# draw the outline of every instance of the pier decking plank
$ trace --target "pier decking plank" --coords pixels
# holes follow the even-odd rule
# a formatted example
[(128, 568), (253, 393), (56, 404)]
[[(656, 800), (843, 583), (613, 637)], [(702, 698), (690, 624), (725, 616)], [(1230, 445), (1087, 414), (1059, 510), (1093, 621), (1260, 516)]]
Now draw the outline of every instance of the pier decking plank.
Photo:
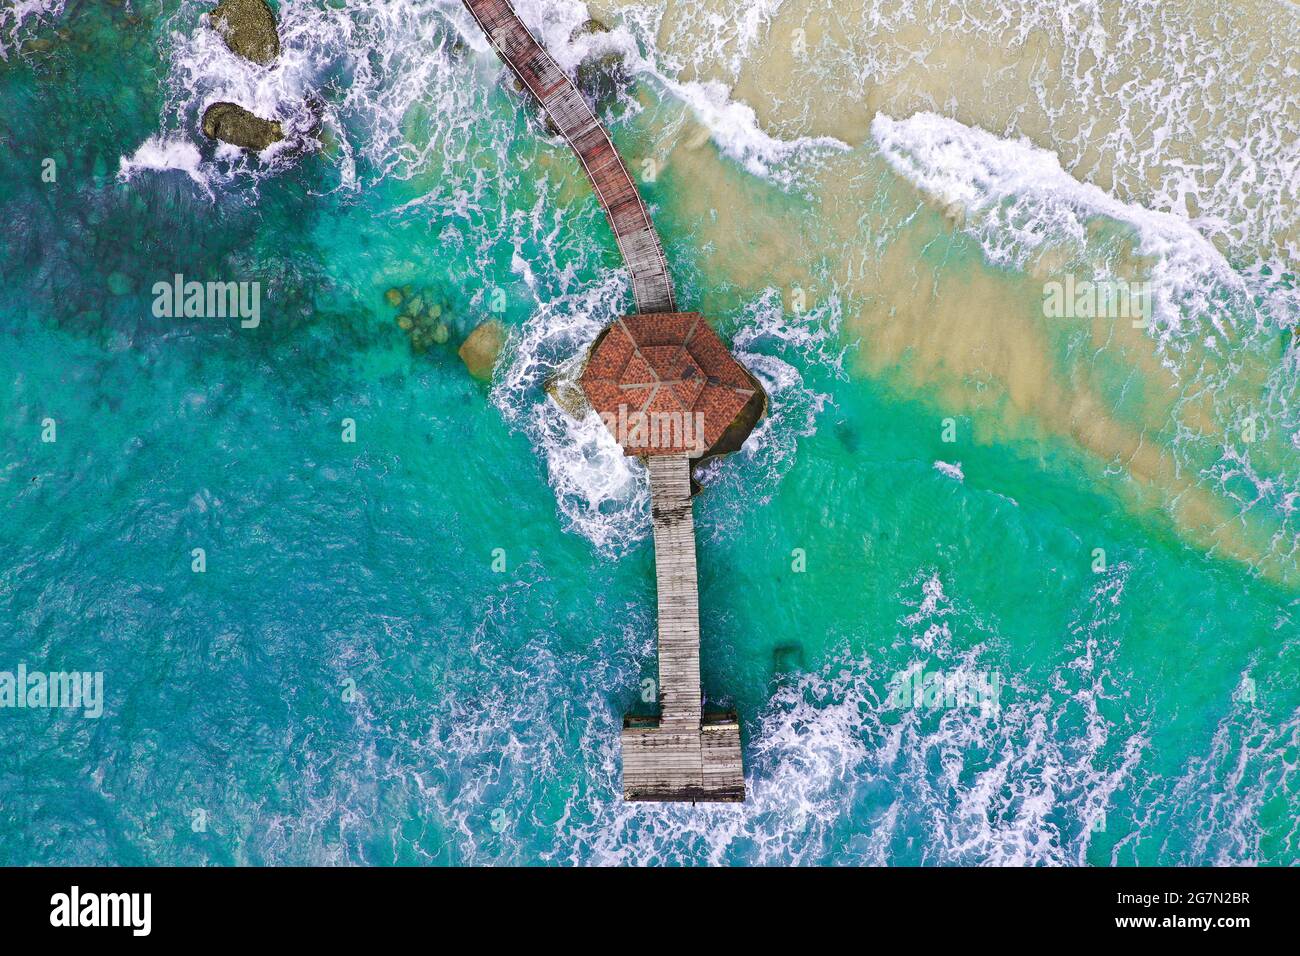
[(693, 510), (690, 494), (689, 459), (684, 455), (652, 456), (649, 460), (658, 608), (660, 692), (661, 710), (660, 726), (698, 728), (701, 722), (698, 599)]

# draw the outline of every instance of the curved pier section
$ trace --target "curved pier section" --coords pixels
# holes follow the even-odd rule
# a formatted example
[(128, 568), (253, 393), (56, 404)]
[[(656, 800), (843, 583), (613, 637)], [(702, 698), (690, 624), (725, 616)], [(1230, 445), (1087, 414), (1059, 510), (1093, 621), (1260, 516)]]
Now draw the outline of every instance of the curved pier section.
[(500, 56), (543, 107), (547, 115), (577, 155), (610, 222), (631, 277), (637, 312), (676, 312), (674, 294), (662, 246), (633, 181), (607, 133), (573, 83), (535, 39), (506, 0), (462, 0)]

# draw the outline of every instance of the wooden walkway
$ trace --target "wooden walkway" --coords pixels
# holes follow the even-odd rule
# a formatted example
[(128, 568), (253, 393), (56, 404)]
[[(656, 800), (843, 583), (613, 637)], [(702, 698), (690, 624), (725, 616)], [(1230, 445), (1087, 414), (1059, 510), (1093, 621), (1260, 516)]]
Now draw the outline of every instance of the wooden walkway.
[(698, 596), (696, 557), (688, 458), (685, 454), (669, 456), (657, 455), (648, 457), (651, 496), (657, 591), (661, 726), (698, 728), (701, 721)]
[(607, 133), (571, 80), (535, 39), (506, 0), (462, 0), (500, 56), (543, 107), (550, 119), (577, 155), (610, 222), (618, 244), (631, 275), (634, 298), (638, 312), (676, 312), (674, 293), (662, 246), (635, 185)]
[[(624, 799), (670, 801), (743, 801), (744, 791), (740, 727), (735, 715), (702, 713), (697, 575), (689, 458), (686, 454), (649, 456), (657, 581), (659, 632), (659, 717), (626, 719), (622, 737)], [(633, 181), (607, 133), (571, 80), (534, 38), (506, 0), (462, 0), (499, 55), (543, 107), (551, 121), (576, 153), (608, 218), (631, 276), (638, 313), (676, 313), (674, 293), (662, 246)]]
[(710, 716), (702, 714), (697, 573), (688, 455), (650, 455), (649, 463), (658, 601), (659, 693), (660, 715), (657, 721), (628, 720), (622, 735), (624, 798), (630, 800), (740, 801), (744, 796), (739, 725), (733, 715)]

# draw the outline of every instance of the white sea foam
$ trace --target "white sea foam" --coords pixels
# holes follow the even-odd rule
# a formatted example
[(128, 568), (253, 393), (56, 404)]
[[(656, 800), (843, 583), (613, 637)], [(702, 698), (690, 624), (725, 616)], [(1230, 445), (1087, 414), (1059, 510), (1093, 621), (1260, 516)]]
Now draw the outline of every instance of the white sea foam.
[[(1276, 456), (1267, 468), (1253, 466), (1249, 449), (1239, 441), (1240, 409), (1226, 406), (1216, 412), (1228, 423), (1223, 433), (1203, 433), (1202, 395), (1232, 394), (1235, 377), (1247, 366), (1264, 360), (1271, 366), (1256, 414), (1262, 438), (1273, 428), (1285, 433), (1300, 426), (1300, 407), (1294, 402), (1297, 363), (1274, 360), (1278, 328), (1300, 318), (1300, 291), (1278, 283), (1279, 269), (1237, 270), (1194, 221), (1120, 200), (1095, 186), (1077, 181), (1063, 169), (1057, 156), (1022, 139), (1006, 139), (928, 112), (901, 121), (879, 114), (870, 127), (882, 155), (896, 171), (948, 212), (965, 232), (977, 239), (986, 258), (996, 265), (1022, 269), (1043, 249), (1068, 250), (1076, 263), (1098, 268), (1090, 226), (1102, 220), (1125, 227), (1140, 258), (1149, 263), (1153, 316), (1148, 328), (1162, 362), (1174, 375), (1192, 413), (1184, 419), (1183, 401), (1176, 402), (1173, 450), (1180, 464), (1216, 492), (1238, 502), (1241, 516), (1249, 513), (1274, 527), (1268, 549), (1269, 561), (1293, 561), (1300, 548), (1300, 529), (1288, 504), (1300, 493), (1300, 473)], [(1127, 270), (1132, 266), (1114, 260), (1115, 250), (1102, 250), (1105, 268)]]
[[(349, 747), (303, 758), (304, 811), (278, 817), (251, 807), (241, 863), (305, 858), (314, 863), (417, 858), (446, 863), (637, 863), (1073, 865), (1105, 861), (1093, 843), (1105, 839), (1119, 862), (1241, 863), (1260, 859), (1260, 809), (1294, 791), (1296, 766), (1287, 754), (1300, 744), (1300, 713), (1279, 723), (1241, 704), (1223, 721), (1207, 749), (1190, 761), (1173, 794), (1157, 780), (1148, 794), (1150, 742), (1142, 688), (1115, 665), (1130, 569), (1120, 564), (1088, 586), (1060, 640), (1064, 653), (1044, 671), (1023, 670), (1005, 640), (938, 570), (923, 568), (900, 584), (897, 628), (892, 643), (873, 636), (865, 652), (842, 651), (812, 673), (781, 679), (746, 731), (747, 802), (739, 806), (625, 804), (619, 797), (618, 731), (623, 701), (610, 701), (610, 688), (633, 686), (653, 643), (652, 610), (641, 606), (615, 611), (623, 628), (591, 633), (591, 646), (569, 655), (543, 636), (572, 625), (525, 569), (487, 603), (477, 626), (449, 641), (434, 680), (436, 701), (403, 712), (412, 723), (383, 720), (367, 683), (349, 709)], [(989, 669), (1003, 674), (1002, 706), (992, 717), (974, 708), (935, 710), (891, 707), (887, 692), (897, 672), (913, 668), (965, 678)], [(416, 639), (410, 621), (396, 619), (382, 642), (338, 641), (337, 681), (379, 667), (378, 647)], [(374, 825), (394, 804), (408, 811), (388, 833)], [(1273, 859), (1294, 855), (1294, 827)], [(322, 758), (345, 761), (346, 774), (326, 772)], [(521, 633), (519, 619), (541, 622), (539, 628)]]
[(582, 421), (576, 421), (552, 402), (546, 401), (535, 405), (530, 435), (540, 440), (547, 462), (549, 476), (561, 511), (569, 527), (587, 537), (600, 550), (614, 554), (622, 552), (646, 536), (650, 526), (648, 482), (644, 467), (637, 459), (626, 456), (596, 413), (591, 411)]
[[(1132, 783), (1135, 764), (1148, 745), (1137, 705), (1119, 696), (1124, 675), (1111, 674), (1115, 644), (1110, 615), (1122, 602), (1126, 568), (1104, 579), (1071, 626), (1069, 659), (1048, 675), (1016, 674), (996, 722), (971, 712), (889, 714), (882, 693), (895, 669), (933, 664), (958, 673), (999, 666), (997, 630), (948, 594), (941, 576), (928, 569), (904, 586), (897, 642), (903, 659), (846, 652), (821, 670), (781, 684), (746, 732), (750, 801), (743, 807), (628, 806), (617, 799), (617, 714), (607, 688), (633, 683), (637, 669), (599, 639), (578, 667), (543, 643), (508, 655), (489, 631), (474, 643), (473, 684), (452, 685), (421, 751), (427, 762), (412, 782), (468, 860), (517, 859), (522, 837), (488, 827), (493, 810), (507, 808), (512, 822), (530, 819), (540, 791), (573, 794), (560, 812), (531, 831), (535, 842), (554, 841), (550, 859), (614, 862), (693, 861), (820, 862), (824, 860), (1029, 863), (1081, 862), (1087, 857), (1093, 824)], [(237, 161), (223, 154), (198, 167), (178, 140), (201, 143), (194, 129), (203, 104), (228, 97), (276, 118), (296, 113), (309, 95), (334, 84), (344, 98), (325, 108), (325, 126), (338, 137), (340, 185), (364, 189), (363, 175), (409, 177), (466, 148), (463, 132), (482, 119), (486, 84), (451, 51), (446, 25), (472, 26), (458, 3), (362, 2), (337, 11), (290, 1), (281, 5), (285, 58), (269, 71), (230, 57), (223, 47), (195, 35), (198, 5), (184, 5), (171, 74), (178, 85), (159, 133), (127, 159), (133, 170), (177, 169), (207, 182), (229, 176)], [(538, 300), (536, 313), (514, 339), (491, 397), (507, 421), (526, 431), (540, 447), (566, 523), (604, 550), (618, 551), (647, 532), (644, 481), (593, 420), (574, 424), (540, 392), (546, 376), (580, 351), (626, 301), (626, 277), (609, 271), (587, 286), (520, 253), (524, 239), (554, 253), (554, 226), (536, 211), (511, 221), (519, 284)], [(753, 470), (779, 481), (830, 399), (807, 383), (809, 365), (837, 366), (838, 305), (792, 319), (770, 292), (744, 311), (732, 347), (773, 396), (771, 413), (740, 455), (720, 467)], [(1028, 218), (1005, 218), (1013, 241), (1033, 247), (1032, 219), (1064, 231), (1098, 212), (1097, 197), (1018, 143), (999, 151), (971, 131), (953, 134), (971, 154), (947, 153), (901, 121), (898, 155), (945, 189), (972, 185), (965, 197), (987, 217), (1007, 214), (1000, 202)], [(742, 105), (723, 102), (717, 89), (676, 83), (674, 66), (660, 63), (646, 36), (621, 26), (608, 35), (569, 40), (581, 3), (523, 4), (524, 17), (537, 27), (537, 9), (558, 11), (547, 43), (569, 69), (587, 55), (620, 51), (628, 65), (696, 108), (726, 153), (754, 171), (778, 176), (817, 143), (767, 141)], [(1220, 793), (1213, 812), (1222, 835), (1192, 852), (1225, 859), (1253, 853), (1258, 841), (1241, 815), (1260, 805), (1250, 790), (1256, 723), (1237, 718), (1204, 761), (1189, 768), (1189, 802)], [(380, 806), (377, 785), (384, 771), (373, 747), (357, 757), (358, 775), (346, 794), (314, 796), (306, 817), (270, 829), (265, 845), (282, 847), (298, 832), (330, 832), (337, 805), (351, 806), (340, 839), (365, 829), (358, 814)], [(441, 184), (406, 212), (440, 208), (471, 216), (483, 190), (464, 181)], [(775, 6), (748, 3), (722, 31), (740, 57)], [(1204, 270), (1197, 236), (1163, 223), (1152, 235), (1170, 245), (1165, 256)], [(654, 625), (646, 616), (614, 641), (621, 652), (648, 651)], [(1037, 167), (1051, 182), (1014, 184), (990, 157)], [(1264, 770), (1265, 796), (1294, 786), (1293, 767)], [(412, 144), (405, 123), (419, 108), (430, 111), (429, 134)], [(506, 621), (526, 617), (508, 595), (490, 614)], [(1240, 752), (1249, 772), (1226, 778), (1215, 769)], [(973, 180), (943, 164), (952, 158), (976, 162)], [(1008, 255), (1015, 251), (991, 228), (980, 237)], [(462, 34), (472, 48), (488, 49), (476, 27)], [(1270, 740), (1295, 744), (1294, 721)], [(1140, 232), (1152, 226), (1132, 209), (1127, 220)], [(328, 861), (345, 859), (334, 834)], [(499, 70), (485, 54), (478, 68)]]
[[(276, 170), (275, 156), (249, 157), (236, 150), (218, 149), (204, 161), (194, 127), (209, 102), (234, 101), (262, 116), (282, 119), (301, 136), (318, 115), (333, 144), (340, 189), (361, 189), (384, 178), (408, 179), (439, 165), (443, 172), (423, 195), (394, 211), (398, 219), (442, 217), (447, 242), (481, 249), (473, 309), (486, 308), (486, 291), (502, 284), (489, 250), (512, 245), (513, 293), (536, 302), (534, 318), (512, 338), (492, 399), (509, 422), (525, 430), (543, 455), (565, 524), (611, 554), (631, 546), (648, 532), (648, 494), (638, 465), (624, 458), (604, 431), (569, 419), (544, 396), (540, 384), (560, 365), (579, 353), (621, 309), (628, 290), (624, 274), (606, 272), (594, 285), (575, 289), (574, 269), (597, 258), (600, 248), (584, 233), (589, 215), (566, 214), (555, 207), (555, 187), (539, 179), (534, 207), (525, 215), (486, 215), (483, 202), (505, 202), (514, 176), (509, 119), (485, 137), (481, 129), (492, 88), (474, 68), (503, 69), (460, 3), (419, 4), (404, 0), (367, 0), (339, 9), (290, 2), (279, 8), (282, 53), (268, 69), (233, 56), (216, 34), (202, 25), (198, 6), (184, 6), (174, 21), (169, 100), (163, 125), (174, 132), (150, 140), (121, 164), (124, 178), (149, 170), (181, 169), (209, 190), (246, 176), (255, 180)], [(484, 141), (495, 154), (489, 174), (469, 152)], [(484, 55), (477, 60), (463, 56), (457, 39)]]
[[(1006, 58), (1005, 69), (983, 96), (959, 101), (995, 132), (1033, 131), (1038, 142), (1053, 144), (1076, 179), (1107, 184), (1122, 199), (1196, 220), (1197, 229), (1238, 258), (1299, 259), (1294, 211), (1300, 199), (1300, 141), (1296, 137), (1300, 100), (1293, 55), (1300, 29), (1293, 5), (1220, 5), (1197, 1), (1173, 7), (1151, 0), (1107, 4), (1072, 0), (859, 0), (845, 10), (834, 0), (744, 0), (725, 12), (715, 3), (675, 4), (667, 21), (659, 4), (625, 15), (647, 47), (663, 36), (683, 69), (733, 82), (758, 58), (760, 84), (771, 60), (794, 72), (778, 112), (791, 129), (816, 125), (834, 112), (826, 104), (872, 101), (949, 112), (956, 108), (964, 48)], [(794, 41), (788, 31), (820, 22), (835, 25), (821, 36), (809, 29), (807, 55), (787, 61), (780, 49)], [(1271, 16), (1267, 30), (1260, 30), (1260, 17)], [(779, 11), (783, 30), (772, 30)]]
[(594, 411), (580, 422), (554, 403), (541, 389), (547, 380), (586, 351), (599, 332), (620, 313), (627, 294), (627, 280), (622, 272), (606, 272), (598, 282), (569, 294), (540, 300), (532, 318), (525, 324), (491, 395), (506, 420), (524, 429), (546, 460), (548, 475), (567, 527), (587, 537), (599, 550), (611, 555), (621, 553), (649, 534), (649, 494), (645, 469), (635, 459), (627, 458)]
[(761, 383), (768, 397), (768, 409), (739, 452), (704, 464), (695, 474), (703, 485), (729, 489), (739, 501), (764, 504), (793, 464), (801, 440), (816, 433), (817, 421), (831, 402), (831, 396), (809, 385), (805, 377), (810, 367), (820, 367), (841, 375), (844, 349), (838, 342), (842, 316), (839, 300), (833, 296), (806, 313), (791, 316), (784, 311), (779, 290), (769, 289), (744, 305), (732, 338), (732, 353)]
[[(974, 708), (892, 710), (887, 690), (897, 669), (877, 654), (840, 654), (820, 670), (780, 684), (747, 736), (747, 803), (711, 806), (601, 804), (589, 798), (575, 802), (591, 819), (572, 821), (570, 845), (553, 857), (571, 862), (808, 864), (813, 863), (1065, 864), (1085, 862), (1094, 830), (1119, 792), (1130, 786), (1138, 760), (1148, 745), (1144, 732), (1108, 715), (1118, 703), (1110, 662), (1116, 644), (1110, 630), (1127, 571), (1118, 569), (1089, 597), (1071, 628), (1071, 657), (1043, 679), (1014, 674), (995, 719)], [(909, 611), (900, 619), (899, 648), (912, 668), (937, 669), (961, 679), (996, 665), (997, 635), (970, 610), (948, 596), (936, 573), (925, 570), (899, 593)]]
[[(865, 654), (843, 650), (816, 671), (780, 680), (745, 734), (748, 799), (744, 805), (629, 805), (619, 798), (619, 701), (610, 701), (610, 688), (635, 685), (639, 661), (653, 653), (653, 610), (630, 606), (622, 631), (591, 634), (591, 645), (575, 657), (517, 629), (517, 619), (542, 621), (541, 634), (563, 629), (547, 597), (521, 580), (489, 601), (476, 631), (458, 636), (435, 675), (435, 707), (419, 706), (391, 741), (364, 684), (351, 706), (346, 774), (327, 773), (318, 753), (304, 757), (304, 809), (289, 816), (266, 816), (257, 808), (238, 808), (238, 825), (248, 829), (239, 861), (376, 862), (409, 855), (440, 862), (574, 862), (582, 864), (809, 864), (1074, 865), (1107, 861), (1093, 843), (1110, 844), (1109, 861), (1191, 865), (1238, 865), (1296, 855), (1297, 826), (1262, 856), (1260, 817), (1295, 791), (1300, 712), (1278, 717), (1261, 702), (1286, 688), (1260, 686), (1260, 703), (1248, 699), (1254, 669), (1243, 672), (1235, 703), (1174, 781), (1156, 774), (1142, 688), (1115, 664), (1130, 568), (1121, 563), (1088, 586), (1061, 638), (1064, 653), (1046, 671), (1024, 670), (998, 631), (933, 568), (923, 568), (901, 585), (897, 632), (891, 645), (873, 639)], [(897, 672), (915, 669), (966, 678), (988, 669), (1004, 675), (1001, 710), (896, 708), (887, 694)], [(377, 666), (376, 649), (349, 636), (331, 663), (339, 682)], [(386, 839), (377, 840), (373, 822), (403, 798), (414, 805)], [(393, 620), (400, 641), (417, 641), (410, 621)], [(427, 827), (415, 837), (407, 826), (416, 817)]]
[[(609, 700), (609, 687), (632, 686), (653, 645), (652, 611), (632, 606), (621, 630), (594, 634), (579, 659), (517, 629), (519, 618), (543, 622), (542, 634), (565, 627), (546, 597), (528, 584), (528, 570), (489, 602), (476, 629), (450, 642), (435, 679), (437, 703), (390, 739), (365, 686), (349, 709), (354, 744), (345, 748), (348, 774), (325, 773), (318, 755), (306, 756), (302, 784), (307, 807), (293, 816), (264, 815), (253, 807), (242, 861), (305, 859), (316, 863), (407, 858), (460, 863), (637, 863), (1073, 865), (1102, 862), (1094, 842), (1110, 843), (1110, 861), (1230, 865), (1262, 860), (1260, 814), (1295, 790), (1300, 712), (1278, 719), (1244, 698), (1220, 721), (1209, 744), (1173, 783), (1152, 773), (1144, 690), (1115, 665), (1130, 569), (1121, 563), (1088, 587), (1060, 640), (1065, 652), (1045, 671), (1022, 671), (995, 624), (989, 622), (936, 570), (924, 567), (900, 585), (898, 626), (892, 644), (873, 638), (866, 653), (844, 650), (813, 672), (780, 680), (746, 733), (747, 803), (738, 806), (625, 804), (619, 797), (618, 730), (622, 703)], [(992, 717), (974, 709), (896, 708), (887, 697), (894, 674), (915, 669), (961, 677), (1000, 670), (1004, 679), (1001, 707)], [(331, 664), (340, 681), (379, 665), (376, 647), (348, 638)], [(377, 832), (373, 822), (393, 800), (410, 799), (428, 829)], [(386, 640), (416, 641), (410, 621), (394, 620)], [(1294, 857), (1298, 828), (1292, 827), (1270, 859)], [(1260, 687), (1261, 699), (1288, 689)], [(1248, 668), (1237, 694), (1246, 697)]]
[(209, 185), (207, 177), (203, 171), (202, 158), (198, 149), (189, 139), (182, 137), (151, 137), (142, 144), (132, 156), (120, 158), (118, 178), (129, 181), (140, 170), (162, 171), (173, 170), (184, 172), (189, 178), (207, 190)]
[[(650, 533), (648, 486), (644, 467), (625, 456), (595, 414), (577, 422), (542, 392), (543, 383), (585, 352), (598, 333), (620, 313), (628, 292), (623, 272), (608, 272), (595, 284), (552, 299), (540, 298), (532, 318), (524, 326), (493, 392), (493, 400), (507, 420), (524, 428), (545, 457), (552, 485), (567, 526), (588, 538), (605, 553), (620, 553)], [(838, 342), (840, 310), (834, 298), (802, 316), (788, 317), (782, 309), (779, 291), (769, 290), (744, 308), (733, 339), (733, 353), (762, 383), (770, 400), (767, 414), (738, 453), (709, 463), (697, 473), (703, 484), (716, 486), (745, 485), (743, 500), (761, 502), (768, 497), (793, 463), (799, 440), (815, 433), (817, 420), (830, 398), (807, 385), (794, 360), (840, 370), (843, 352)]]
[[(663, 88), (686, 104), (697, 118), (708, 130), (723, 153), (742, 165), (749, 172), (787, 185), (796, 181), (800, 172), (822, 154), (847, 150), (848, 145), (830, 136), (804, 136), (788, 139), (774, 137), (763, 130), (753, 108), (743, 102), (732, 99), (730, 88), (718, 81), (699, 81), (679, 82), (655, 73)], [(654, 72), (650, 67), (645, 72)]]
[[(575, 355), (582, 354), (598, 332), (620, 312), (626, 292), (620, 276), (616, 285), (608, 278), (579, 296), (538, 297), (538, 310), (525, 327), (511, 363), (493, 397), (508, 419), (516, 419), (525, 408), (528, 434), (546, 457), (550, 478), (567, 524), (605, 551), (619, 552), (649, 533), (648, 491), (643, 467), (625, 458), (595, 417), (579, 423), (540, 395), (539, 385)], [(792, 322), (782, 314), (779, 293), (771, 289), (744, 311), (732, 346), (737, 356), (762, 382), (770, 398), (769, 411), (735, 460), (710, 463), (699, 476), (706, 484), (731, 479), (743, 468), (747, 486), (768, 492), (791, 465), (798, 438), (811, 434), (828, 398), (805, 386), (801, 371), (779, 354), (785, 349), (805, 360), (840, 364), (841, 354), (831, 349), (839, 330), (840, 313), (837, 299)], [(679, 83), (655, 64), (652, 51), (623, 24), (601, 34), (579, 32), (589, 15), (585, 4), (564, 0), (524, 0), (515, 6), (520, 16), (562, 67), (573, 72), (587, 57), (618, 55), (625, 69), (687, 103), (713, 133), (721, 149), (756, 174), (785, 178), (791, 163), (840, 144), (778, 141), (760, 131), (752, 109), (727, 100), (725, 88)], [(457, 19), (466, 41), (477, 49), (487, 49), (475, 24)], [(517, 253), (513, 269), (528, 284), (537, 271)], [(540, 210), (533, 210), (535, 235)]]
[[(281, 54), (266, 68), (234, 55), (206, 23), (206, 4), (184, 3), (172, 20), (167, 100), (159, 136), (169, 139), (183, 136), (202, 146), (205, 142), (198, 127), (204, 109), (216, 101), (231, 101), (264, 118), (282, 122), (289, 143), (263, 154), (260, 164), (241, 153), (221, 151), (199, 169), (208, 183), (230, 182), (242, 176), (257, 178), (280, 168), (279, 156), (291, 148), (317, 145), (315, 130), (319, 127), (331, 144), (341, 188), (360, 189), (358, 159), (375, 178), (408, 178), (441, 157), (465, 158), (469, 127), (481, 120), (487, 91), (459, 55), (448, 17), (467, 18), (460, 4), (437, 7), (405, 0), (370, 0), (341, 8), (289, 1), (278, 7)], [(414, 137), (407, 125), (414, 111), (422, 111), (433, 120)]]
[(960, 462), (952, 463), (940, 460), (933, 461), (933, 468), (940, 473), (959, 482), (964, 482), (964, 473)]
[[(1300, 820), (1292, 813), (1289, 827), (1274, 831), (1275, 843), (1266, 852), (1262, 822), (1270, 805), (1293, 806), (1300, 768), (1294, 756), (1300, 746), (1300, 707), (1289, 712), (1268, 704), (1293, 697), (1291, 683), (1276, 688), (1256, 687), (1258, 664), (1254, 662), (1241, 673), (1229, 710), (1216, 724), (1206, 752), (1190, 757), (1175, 780), (1154, 774), (1134, 799), (1143, 812), (1133, 833), (1116, 843), (1111, 863), (1126, 864), (1149, 859), (1154, 851), (1163, 864), (1187, 866), (1255, 865), (1267, 862), (1294, 862), (1300, 852)], [(1164, 835), (1157, 846), (1145, 836), (1150, 830)]]
[[(604, 33), (575, 35), (589, 17), (588, 6), (576, 0), (522, 0), (514, 5), (521, 18), (563, 68), (572, 72), (586, 57), (618, 55), (626, 72), (684, 103), (706, 128), (721, 151), (752, 173), (787, 185), (796, 181), (801, 170), (825, 153), (846, 150), (847, 145), (829, 136), (802, 136), (781, 140), (762, 129), (752, 107), (731, 97), (731, 88), (718, 81), (680, 81), (677, 69), (660, 63), (645, 17), (629, 16), (629, 23), (642, 26), (634, 32), (624, 23)], [(781, 0), (761, 0), (746, 7), (740, 20), (741, 30), (738, 41), (744, 50), (754, 43), (761, 27), (779, 8)]]
[(1241, 324), (1259, 320), (1243, 277), (1235, 271), (1215, 246), (1184, 218), (1120, 201), (1092, 184), (1080, 183), (1063, 169), (1057, 156), (1022, 139), (1005, 139), (932, 113), (919, 113), (901, 121), (877, 114), (870, 129), (880, 150), (891, 166), (920, 190), (950, 209), (960, 209), (962, 229), (978, 239), (988, 260), (1002, 266), (1024, 267), (1032, 255), (1051, 245), (1065, 245), (1083, 254), (1091, 221), (1104, 217), (1131, 228), (1139, 254), (1152, 260), (1153, 335), (1164, 345), (1183, 346), (1188, 340), (1201, 340), (1206, 327), (1234, 337)]
[(586, 801), (607, 799), (618, 783), (616, 750), (621, 717), (609, 703), (609, 688), (635, 686), (640, 660), (652, 653), (652, 621), (648, 609), (632, 606), (619, 614), (621, 629), (593, 630), (579, 660), (558, 650), (553, 640), (518, 640), (520, 618), (543, 623), (534, 633), (549, 634), (566, 627), (546, 598), (538, 605), (532, 588), (525, 586), (507, 590), (490, 606), (468, 645), (458, 644), (441, 680), (427, 735), (411, 743), (421, 755), (413, 781), (425, 806), (454, 841), (450, 862), (536, 862), (539, 852), (563, 840), (571, 817), (587, 817)]
[[(357, 159), (365, 160), (376, 176), (406, 178), (442, 159), (465, 159), (469, 129), (484, 117), (483, 100), (488, 90), (456, 49), (460, 43), (479, 53), (478, 65), (498, 71), (504, 69), (461, 4), (448, 0), (425, 5), (408, 0), (364, 0), (341, 9), (288, 1), (278, 8), (282, 54), (267, 68), (236, 57), (204, 22), (205, 5), (185, 3), (173, 19), (168, 101), (159, 137), (188, 136), (201, 143), (198, 121), (207, 105), (219, 101), (235, 102), (262, 117), (281, 121), (293, 145), (310, 144), (318, 122), (337, 146), (335, 160), (344, 188), (359, 188)], [(589, 15), (585, 4), (572, 0), (527, 0), (516, 5), (520, 15), (563, 67), (571, 72), (588, 57), (621, 56), (625, 69), (684, 102), (712, 132), (720, 148), (752, 172), (790, 183), (796, 164), (843, 145), (827, 138), (805, 137), (784, 142), (761, 130), (751, 107), (729, 99), (725, 86), (675, 80), (673, 70), (659, 67), (652, 47), (622, 24), (598, 34), (578, 34)], [(262, 169), (240, 156), (236, 162), (206, 162), (199, 172), (207, 183), (217, 183), (276, 170), (274, 162)], [(421, 110), (431, 119), (426, 139), (409, 135), (412, 110)]]
[[(232, 102), (265, 119), (280, 121), (290, 141), (297, 140), (312, 126), (312, 117), (304, 100), (310, 89), (305, 80), (310, 67), (301, 49), (291, 43), (290, 16), (281, 15), (282, 53), (270, 68), (255, 65), (231, 52), (215, 31), (206, 25), (206, 13), (194, 5), (182, 5), (172, 21), (171, 71), (168, 80), (168, 103), (162, 130), (143, 144), (132, 157), (123, 157), (119, 175), (128, 180), (145, 172), (181, 168), (210, 193), (213, 186), (244, 174), (256, 174), (262, 158), (269, 166), (284, 147), (270, 149), (256, 159), (236, 150), (211, 146), (211, 161), (192, 160), (206, 142), (198, 128), (205, 108), (216, 102)], [(166, 144), (166, 156), (157, 144)]]

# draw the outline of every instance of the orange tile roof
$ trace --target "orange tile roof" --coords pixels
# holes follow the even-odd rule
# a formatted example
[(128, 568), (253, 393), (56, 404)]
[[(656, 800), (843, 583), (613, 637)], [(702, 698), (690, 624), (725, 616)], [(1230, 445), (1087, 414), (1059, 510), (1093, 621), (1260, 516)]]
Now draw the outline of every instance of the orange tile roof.
[(697, 457), (717, 441), (755, 393), (749, 377), (699, 312), (626, 315), (610, 325), (592, 352), (580, 380), (584, 393), (629, 455), (687, 454)]

